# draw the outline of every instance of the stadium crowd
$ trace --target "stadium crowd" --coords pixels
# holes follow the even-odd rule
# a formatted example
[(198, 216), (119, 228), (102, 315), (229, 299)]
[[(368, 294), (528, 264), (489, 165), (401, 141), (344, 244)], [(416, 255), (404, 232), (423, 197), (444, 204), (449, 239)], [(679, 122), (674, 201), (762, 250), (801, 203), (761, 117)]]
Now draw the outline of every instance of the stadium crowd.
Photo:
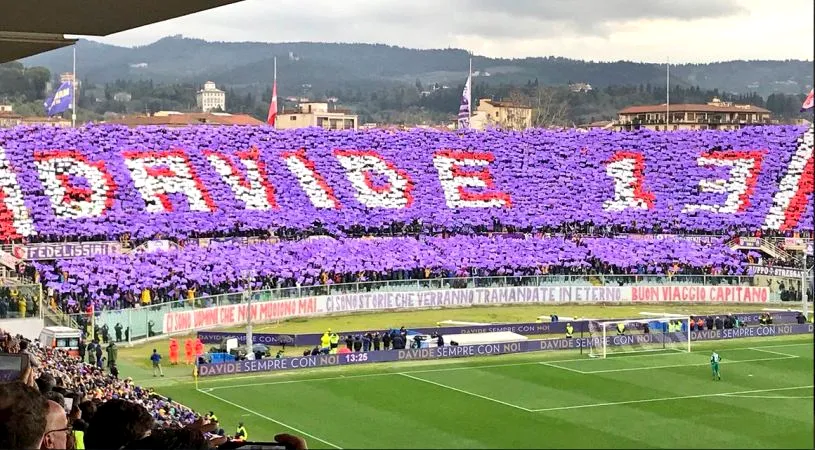
[[(89, 364), (63, 351), (42, 348), (38, 342), (0, 331), (0, 356), (8, 358), (19, 355), (22, 359), (21, 370), (15, 373), (9, 364), (4, 365), (0, 382), (0, 448), (17, 449), (111, 449), (115, 448), (152, 449), (182, 449), (235, 448), (242, 443), (239, 436), (228, 436), (223, 430), (212, 412), (204, 416), (177, 402), (134, 384), (130, 378), (120, 379), (112, 364), (107, 374), (100, 364)], [(288, 435), (278, 435), (276, 441), (292, 449), (306, 449), (306, 442), (299, 437)]]
[[(201, 247), (193, 245), (165, 252), (106, 255), (35, 263), (38, 281), (43, 283), (50, 305), (72, 315), (82, 313), (92, 304), (95, 310), (117, 309), (240, 292), (250, 286), (256, 290), (306, 287), (314, 294), (333, 292), (347, 284), (360, 283), (352, 289), (375, 290), (374, 282), (432, 281), (452, 287), (467, 287), (467, 279), (473, 279), (481, 287), (488, 287), (498, 276), (506, 284), (519, 285), (535, 282), (526, 277), (545, 277), (542, 282), (587, 281), (602, 274), (604, 284), (620, 285), (642, 280), (643, 275), (661, 275), (666, 280), (679, 275), (686, 281), (691, 276), (718, 276), (731, 278), (707, 278), (708, 283), (734, 283), (734, 276), (752, 275), (750, 264), (757, 260), (758, 253), (733, 251), (720, 239), (709, 242), (697, 242), (676, 237), (647, 240), (619, 237), (586, 237), (575, 235), (570, 237), (467, 236), (340, 239), (327, 238), (252, 244), (227, 242)], [(0, 318), (10, 311), (34, 316), (41, 306), (34, 297), (0, 286)], [(795, 289), (780, 289), (784, 300), (795, 298)]]
[[(82, 149), (52, 152), (77, 138), (63, 130), (18, 128), (0, 131), (7, 149), (0, 159), (0, 185), (16, 198), (0, 218), (2, 240), (22, 244), (118, 240), (131, 249), (157, 239), (182, 248), (171, 252), (86, 256), (31, 264), (20, 271), (45, 287), (50, 305), (78, 314), (92, 304), (96, 311), (236, 292), (246, 288), (269, 289), (389, 281), (506, 277), (522, 283), (521, 277), (543, 275), (586, 277), (594, 275), (750, 275), (746, 258), (723, 245), (732, 236), (773, 237), (812, 236), (811, 207), (792, 194), (812, 192), (808, 178), (797, 185), (781, 181), (791, 170), (789, 160), (812, 132), (800, 127), (765, 127), (728, 133), (672, 133), (618, 133), (529, 130), (519, 134), (496, 130), (480, 133), (434, 133), (419, 130), (338, 134), (316, 129), (274, 131), (240, 127), (130, 128), (104, 125), (81, 128)], [(0, 291), (0, 311), (32, 311), (39, 306)], [(723, 169), (734, 161), (747, 161), (756, 171), (742, 177)], [(722, 189), (742, 195), (725, 195), (702, 182), (715, 175), (730, 183)], [(720, 235), (719, 240), (686, 241), (669, 235)], [(772, 208), (787, 192), (795, 201), (783, 208)], [(743, 148), (767, 148), (766, 153), (736, 150)], [(647, 243), (643, 236), (661, 237)]]
[[(55, 301), (67, 311), (82, 313), (92, 300), (96, 310), (147, 305), (167, 301), (189, 300), (195, 297), (239, 292), (251, 286), (254, 290), (299, 287), (316, 287), (347, 283), (365, 283), (371, 281), (396, 281), (450, 279), (450, 286), (456, 287), (455, 280), (472, 277), (508, 277), (510, 283), (525, 284), (524, 277), (549, 275), (552, 283), (567, 277), (588, 277), (600, 275), (618, 275), (610, 283), (623, 284), (643, 275), (747, 275), (748, 269), (744, 256), (721, 243), (704, 244), (678, 239), (654, 242), (607, 238), (555, 238), (540, 237), (520, 238), (477, 236), (451, 236), (444, 238), (421, 238), (317, 239), (293, 242), (242, 244), (227, 243), (205, 247), (193, 246), (166, 252), (109, 255), (61, 260), (53, 264), (37, 264), (43, 282), (55, 295)], [(360, 286), (371, 290), (371, 284)]]

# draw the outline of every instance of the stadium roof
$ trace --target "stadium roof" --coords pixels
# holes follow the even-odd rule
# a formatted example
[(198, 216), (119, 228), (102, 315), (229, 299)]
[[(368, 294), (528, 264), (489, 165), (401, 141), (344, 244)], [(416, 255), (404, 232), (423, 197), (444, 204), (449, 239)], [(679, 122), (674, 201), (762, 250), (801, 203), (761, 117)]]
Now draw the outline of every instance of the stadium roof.
[(238, 2), (243, 0), (59, 0), (0, 0), (0, 63), (11, 61), (73, 44), (76, 40), (64, 38), (63, 34), (95, 36), (103, 36), (139, 27)]
[(62, 35), (30, 33), (0, 32), (0, 63), (17, 60), (25, 57), (71, 45), (77, 40), (72, 39), (66, 39)]
[[(712, 104), (670, 104), (670, 113), (691, 112), (703, 112), (740, 113), (771, 113), (766, 109), (751, 105), (730, 105), (724, 104), (720, 105)], [(666, 110), (666, 104), (652, 105), (630, 106), (619, 111), (620, 114), (664, 113)]]
[(148, 116), (127, 116), (107, 121), (105, 123), (119, 124), (129, 126), (166, 126), (170, 127), (175, 126), (204, 125), (245, 125), (258, 126), (266, 124), (248, 115), (242, 114), (204, 113), (170, 113), (172, 114)]

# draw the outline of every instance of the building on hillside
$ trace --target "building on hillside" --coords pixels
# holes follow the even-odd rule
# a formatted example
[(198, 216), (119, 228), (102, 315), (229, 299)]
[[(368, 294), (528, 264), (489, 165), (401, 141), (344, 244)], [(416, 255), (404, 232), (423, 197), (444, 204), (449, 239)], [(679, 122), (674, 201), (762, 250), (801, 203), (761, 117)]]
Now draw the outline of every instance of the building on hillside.
[(523, 130), (532, 126), (532, 107), (510, 102), (487, 99), (480, 99), (476, 110), (473, 114), (470, 121), (470, 125), (472, 129), (483, 130), (491, 127), (505, 129)]
[(124, 92), (118, 92), (114, 94), (113, 99), (115, 101), (124, 103), (129, 102), (132, 100), (132, 96), (130, 93)]
[(300, 103), (295, 110), (284, 110), (278, 114), (275, 127), (279, 129), (290, 129), (312, 127), (318, 127), (331, 130), (357, 129), (359, 125), (359, 116), (346, 109), (329, 108), (329, 103), (323, 102), (310, 102), (306, 103)]
[(0, 114), (3, 113), (13, 113), (13, 105), (9, 104), (0, 104)]
[(59, 116), (47, 117), (43, 117), (31, 116), (29, 117), (21, 117), (19, 125), (28, 126), (42, 126), (65, 127), (71, 127), (71, 120)]
[(67, 127), (71, 127), (71, 121), (58, 116), (52, 117), (40, 117), (32, 116), (26, 117), (13, 112), (13, 110), (9, 105), (9, 108), (0, 109), (0, 128), (10, 128), (18, 126), (44, 126)]
[(597, 121), (585, 124), (578, 125), (577, 128), (586, 130), (603, 129), (612, 129), (614, 125), (614, 122), (609, 120), (605, 120), (603, 121)]
[(215, 83), (211, 81), (207, 81), (204, 85), (202, 89), (197, 92), (196, 98), (197, 106), (205, 113), (215, 110), (225, 111), (226, 105), (225, 92), (217, 88)]
[[(657, 131), (680, 130), (704, 130), (708, 129), (733, 130), (749, 126), (766, 125), (771, 124), (770, 110), (750, 105), (743, 105), (724, 102), (715, 97), (711, 102), (704, 104), (683, 104), (632, 106), (619, 111), (615, 129), (620, 130), (628, 130), (647, 129)], [(670, 119), (666, 124), (666, 118), (669, 113)]]
[(73, 72), (66, 72), (60, 74), (60, 83), (69, 82), (74, 82), (75, 93), (77, 94), (77, 99), (81, 88), (81, 80), (75, 80)]
[(22, 116), (11, 111), (0, 111), (0, 128), (9, 128), (14, 127), (20, 125), (22, 120)]
[(568, 86), (570, 91), (576, 93), (586, 93), (592, 91), (593, 89), (591, 85), (587, 83), (581, 83), (583, 82), (579, 83), (570, 83)]
[(247, 115), (240, 114), (216, 113), (184, 113), (172, 111), (161, 111), (149, 116), (141, 115), (125, 116), (106, 120), (106, 123), (120, 124), (132, 127), (137, 126), (155, 126), (178, 127), (197, 125), (226, 126), (261, 126), (265, 123)]

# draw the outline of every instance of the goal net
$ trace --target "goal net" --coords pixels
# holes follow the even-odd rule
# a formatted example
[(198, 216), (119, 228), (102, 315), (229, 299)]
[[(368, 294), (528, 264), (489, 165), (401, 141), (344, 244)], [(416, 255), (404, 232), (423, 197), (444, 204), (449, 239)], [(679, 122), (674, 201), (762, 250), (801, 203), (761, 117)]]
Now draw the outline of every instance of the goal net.
[(589, 320), (589, 337), (588, 344), (590, 357), (606, 358), (608, 355), (660, 351), (678, 351), (691, 352), (690, 328), (688, 326), (689, 316), (671, 316), (630, 320), (612, 321)]

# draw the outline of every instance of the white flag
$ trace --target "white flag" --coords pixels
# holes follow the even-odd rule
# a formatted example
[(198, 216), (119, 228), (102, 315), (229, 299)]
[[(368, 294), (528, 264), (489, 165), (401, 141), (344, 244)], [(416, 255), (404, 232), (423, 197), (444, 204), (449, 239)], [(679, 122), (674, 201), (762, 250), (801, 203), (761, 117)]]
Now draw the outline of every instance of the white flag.
[(471, 73), (468, 77), (463, 91), (461, 103), (458, 116), (458, 129), (465, 129), (470, 128), (471, 96)]

